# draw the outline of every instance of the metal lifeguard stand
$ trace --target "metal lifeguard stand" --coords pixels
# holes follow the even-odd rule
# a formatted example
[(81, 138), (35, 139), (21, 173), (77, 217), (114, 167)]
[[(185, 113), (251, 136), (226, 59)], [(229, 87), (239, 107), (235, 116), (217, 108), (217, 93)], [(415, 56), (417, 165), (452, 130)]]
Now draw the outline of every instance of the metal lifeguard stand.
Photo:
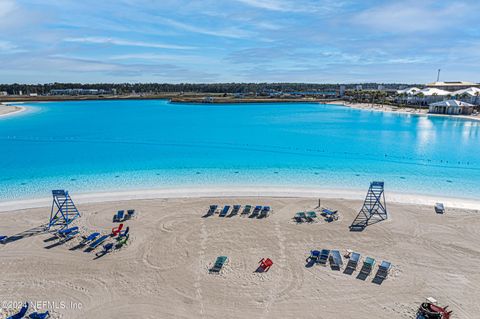
[(58, 226), (62, 228), (66, 227), (73, 221), (77, 218), (80, 217), (80, 213), (76, 207), (73, 201), (69, 195), (68, 191), (62, 190), (52, 190), (53, 201), (52, 204), (50, 219), (48, 226), (48, 230), (53, 226)]
[(350, 231), (361, 231), (365, 228), (370, 225), (387, 219), (388, 217), (384, 192), (384, 182), (375, 181), (370, 183), (370, 186), (367, 194), (362, 208), (350, 226)]

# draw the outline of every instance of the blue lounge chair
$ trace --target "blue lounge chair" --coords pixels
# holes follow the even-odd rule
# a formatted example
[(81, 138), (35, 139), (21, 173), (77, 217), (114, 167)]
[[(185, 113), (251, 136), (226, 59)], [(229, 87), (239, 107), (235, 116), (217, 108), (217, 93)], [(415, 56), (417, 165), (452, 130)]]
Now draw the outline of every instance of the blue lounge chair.
[(375, 265), (376, 260), (370, 257), (366, 257), (366, 258), (360, 271), (363, 274), (367, 276), (371, 273), (372, 270)]
[(228, 205), (226, 205), (222, 210), (219, 215), (219, 217), (225, 217), (230, 209), (230, 206)]
[(217, 205), (210, 205), (209, 209), (206, 215), (207, 216), (209, 216), (214, 215), (214, 214), (218, 207)]
[(128, 235), (129, 233), (129, 226), (127, 226), (125, 230), (120, 231), (119, 236), (118, 234), (118, 239), (119, 239)]
[(4, 243), (8, 237), (9, 236), (0, 236), (0, 243)]
[(216, 260), (214, 266), (209, 270), (212, 272), (220, 272), (223, 267), (227, 261), (228, 259), (228, 257), (224, 256), (218, 256)]
[(45, 319), (49, 317), (50, 316), (49, 311), (47, 311), (43, 313), (35, 312), (30, 314), (29, 317), (31, 319)]
[(125, 219), (129, 220), (130, 219), (134, 217), (135, 215), (135, 210), (133, 209), (129, 209), (131, 210), (127, 210), (127, 216), (126, 214)]
[(377, 272), (376, 277), (383, 279), (384, 279), (387, 277), (391, 267), (391, 263), (387, 261), (382, 261)]
[(28, 302), (26, 302), (22, 307), (19, 312), (11, 316), (7, 317), (7, 319), (20, 319), (24, 317), (28, 310), (29, 306)]
[(79, 234), (79, 231), (77, 230), (70, 232), (64, 236), (63, 241), (68, 241), (72, 239)]
[(62, 237), (64, 237), (70, 233), (76, 231), (78, 231), (78, 226), (74, 226), (74, 227), (62, 229), (58, 231), (57, 232), (56, 234)]
[(337, 216), (338, 211), (334, 211), (327, 209), (323, 209), (322, 212), (324, 216), (325, 216), (327, 221), (330, 222), (338, 219), (338, 214)]
[(233, 216), (237, 215), (241, 208), (241, 205), (233, 205), (233, 208), (231, 214), (229, 216), (233, 217)]
[(318, 262), (321, 252), (317, 250), (312, 250), (310, 253), (309, 260), (316, 263), (317, 262)]
[(299, 212), (295, 214), (294, 219), (297, 223), (301, 223), (305, 220), (307, 220), (307, 216), (306, 216), (305, 212)]
[(270, 211), (270, 206), (264, 206), (261, 211), (258, 217), (259, 218), (263, 218), (268, 217), (268, 215)]
[(94, 240), (101, 234), (97, 232), (95, 232), (91, 234), (87, 237), (84, 237), (84, 238), (81, 243), (84, 244), (85, 244)]
[(255, 207), (252, 213), (249, 217), (252, 218), (257, 217), (262, 209), (262, 206), (255, 206)]
[(347, 268), (355, 270), (356, 269), (361, 257), (361, 256), (359, 253), (353, 252), (350, 257), (346, 267)]
[(102, 236), (90, 244), (89, 247), (92, 249), (94, 249), (104, 242), (104, 241), (110, 237), (110, 235), (104, 235)]
[(119, 210), (113, 217), (113, 222), (118, 222), (123, 221), (124, 217), (124, 210)]
[(103, 246), (104, 252), (105, 252), (107, 253), (113, 249), (114, 245), (113, 243), (107, 243), (107, 244)]
[(330, 261), (332, 268), (339, 269), (343, 266), (343, 261), (340, 252), (337, 250), (332, 250), (330, 256)]
[(318, 260), (318, 263), (322, 264), (326, 264), (329, 258), (330, 252), (330, 250), (326, 249), (322, 249)]

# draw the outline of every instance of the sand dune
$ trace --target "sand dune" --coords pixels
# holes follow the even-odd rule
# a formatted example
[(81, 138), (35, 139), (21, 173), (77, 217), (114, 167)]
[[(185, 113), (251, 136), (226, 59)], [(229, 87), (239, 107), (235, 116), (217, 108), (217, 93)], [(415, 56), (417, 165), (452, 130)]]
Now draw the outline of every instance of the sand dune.
[[(94, 252), (86, 253), (82, 249), (72, 250), (80, 241), (75, 239), (63, 245), (51, 247), (54, 241), (47, 241), (52, 235), (34, 231), (48, 220), (49, 208), (37, 208), (1, 213), (0, 233), (7, 235), (21, 234), (24, 238), (0, 246), (0, 298), (2, 302), (27, 300), (49, 302), (64, 305), (53, 310), (53, 318), (362, 318), (412, 318), (420, 302), (431, 295), (454, 310), (454, 318), (478, 318), (480, 308), (478, 304), (480, 279), (477, 263), (480, 253), (480, 223), (477, 210), (449, 209), (445, 215), (436, 215), (431, 206), (389, 204), (390, 220), (371, 226), (361, 233), (348, 231), (348, 227), (361, 206), (361, 201), (336, 199), (322, 200), (322, 205), (340, 210), (340, 220), (331, 223), (296, 224), (291, 220), (296, 211), (313, 209), (318, 201), (313, 198), (240, 197), (236, 198), (192, 198), (133, 200), (98, 203), (83, 203), (78, 206), (83, 215), (77, 222), (84, 234), (94, 231), (109, 232), (112, 227), (112, 214), (119, 209), (135, 208), (139, 216), (125, 224), (131, 227), (130, 245), (96, 260)], [(305, 260), (310, 249), (358, 250), (363, 256), (392, 261), (393, 267), (390, 276), (380, 285), (372, 282), (373, 275), (364, 280), (357, 279), (358, 271), (350, 275), (318, 265), (308, 268)], [(210, 203), (271, 205), (274, 211), (267, 219), (203, 217)], [(229, 262), (220, 274), (210, 274), (209, 270), (218, 255), (228, 255)], [(254, 273), (261, 257), (270, 257), (275, 263), (268, 273)]]

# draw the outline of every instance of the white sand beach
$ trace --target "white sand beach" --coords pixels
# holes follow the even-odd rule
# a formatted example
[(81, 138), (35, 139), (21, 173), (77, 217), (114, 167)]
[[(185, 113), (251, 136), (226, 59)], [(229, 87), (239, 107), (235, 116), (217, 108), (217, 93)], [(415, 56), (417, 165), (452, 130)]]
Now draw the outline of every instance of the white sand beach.
[(0, 103), (0, 117), (4, 117), (13, 115), (26, 110), (26, 108), (22, 106)]
[[(72, 195), (82, 215), (75, 223), (84, 235), (97, 231), (108, 234), (113, 227), (112, 216), (117, 210), (135, 209), (137, 216), (124, 224), (130, 227), (130, 240), (127, 246), (97, 259), (94, 252), (87, 253), (82, 249), (73, 249), (81, 240), (77, 238), (58, 246), (48, 233), (36, 232), (48, 221), (50, 207), (42, 207), (11, 211), (2, 211), (0, 234), (20, 237), (16, 240), (0, 246), (0, 266), (2, 270), (0, 296), (1, 302), (22, 302), (28, 300), (62, 306), (52, 310), (52, 318), (327, 318), (413, 318), (417, 308), (424, 299), (431, 296), (454, 311), (454, 318), (477, 318), (480, 311), (478, 287), (480, 283), (477, 262), (480, 251), (479, 210), (446, 207), (445, 215), (436, 214), (431, 205), (393, 203), (386, 194), (390, 219), (368, 227), (362, 232), (349, 232), (349, 226), (363, 204), (361, 199), (329, 199), (322, 197), (322, 206), (339, 211), (339, 220), (329, 223), (320, 218), (314, 223), (297, 224), (292, 219), (296, 212), (314, 210), (318, 204), (318, 196), (251, 196), (233, 196), (226, 190), (225, 195), (217, 197), (199, 192), (192, 197), (174, 198), (173, 193), (163, 198), (133, 199), (137, 194), (115, 198), (111, 201)], [(339, 249), (343, 254), (347, 248), (376, 259), (378, 265), (383, 260), (391, 261), (393, 267), (388, 277), (380, 284), (372, 282), (375, 272), (364, 280), (358, 278), (359, 270), (350, 275), (321, 265), (305, 266), (310, 249)], [(216, 215), (202, 219), (211, 204), (270, 205), (274, 212), (266, 219), (254, 219), (238, 216), (221, 218)], [(229, 261), (220, 274), (209, 274), (216, 256), (228, 255)], [(262, 257), (270, 257), (275, 263), (268, 273), (254, 273)], [(8, 207), (21, 207), (19, 202)], [(36, 202), (36, 207), (48, 204)], [(346, 198), (358, 195), (345, 194)]]
[(459, 118), (467, 119), (476, 121), (480, 121), (480, 117), (477, 115), (458, 115), (436, 114), (432, 114), (428, 113), (428, 108), (403, 108), (390, 105), (373, 103), (375, 104), (367, 103), (357, 103), (340, 101), (326, 103), (329, 104), (337, 104), (342, 105), (353, 108), (358, 109), (382, 112), (396, 113), (401, 114), (408, 114), (429, 116)]

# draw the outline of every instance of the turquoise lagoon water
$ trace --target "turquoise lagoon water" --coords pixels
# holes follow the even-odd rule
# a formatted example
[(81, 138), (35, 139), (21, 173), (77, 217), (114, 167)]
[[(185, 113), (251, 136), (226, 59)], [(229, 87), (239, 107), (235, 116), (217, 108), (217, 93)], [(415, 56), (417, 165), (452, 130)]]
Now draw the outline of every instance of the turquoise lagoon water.
[(396, 114), (357, 110), (335, 105), (309, 104), (244, 104), (224, 105), (172, 104), (164, 100), (92, 101), (37, 103), (31, 104), (31, 111), (22, 115), (0, 118), (0, 200), (40, 197), (48, 197), (51, 189), (62, 188), (78, 192), (105, 191), (130, 189), (232, 185), (241, 186), (294, 186), (343, 189), (367, 189), (371, 180), (384, 180), (388, 191), (472, 198), (476, 198), (480, 193), (480, 122), (458, 119)]

